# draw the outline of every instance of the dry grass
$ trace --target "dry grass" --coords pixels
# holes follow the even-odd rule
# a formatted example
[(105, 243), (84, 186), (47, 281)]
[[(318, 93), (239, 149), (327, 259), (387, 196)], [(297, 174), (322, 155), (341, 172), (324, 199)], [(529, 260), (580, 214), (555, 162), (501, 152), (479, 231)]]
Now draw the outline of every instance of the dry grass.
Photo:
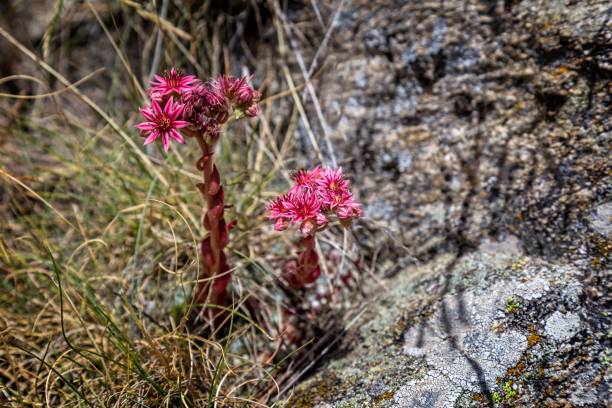
[[(28, 84), (33, 92), (0, 95), (0, 117), (6, 126), (0, 139), (0, 404), (8, 406), (184, 406), (189, 407), (274, 406), (314, 361), (304, 353), (314, 342), (306, 337), (302, 347), (286, 345), (282, 310), (292, 295), (278, 279), (278, 266), (291, 244), (288, 234), (273, 234), (263, 215), (264, 204), (274, 193), (274, 184), (288, 178), (293, 161), (296, 129), (301, 120), (320, 160), (325, 162), (301, 101), (306, 90), (317, 101), (313, 88), (305, 86), (313, 70), (293, 79), (285, 60), (275, 60), (276, 46), (258, 53), (267, 57), (250, 68), (265, 95), (261, 119), (232, 125), (217, 152), (231, 207), (229, 217), (239, 221), (229, 248), (234, 266), (233, 305), (228, 311), (226, 330), (214, 332), (189, 325), (193, 288), (199, 276), (199, 240), (204, 232), (201, 225), (202, 201), (194, 187), (200, 176), (195, 173), (196, 149), (174, 148), (168, 156), (142, 150), (133, 126), (147, 75), (175, 63), (204, 77), (230, 71), (232, 50), (225, 35), (241, 17), (232, 22), (221, 12), (211, 21), (211, 1), (190, 9), (186, 3), (162, 0), (157, 7), (127, 1), (69, 6), (60, 0), (54, 4), (40, 49), (32, 50), (5, 28), (0, 28), (0, 40), (10, 42), (31, 70), (0, 80), (0, 84), (18, 80)], [(99, 70), (80, 72), (82, 80), (69, 80), (53, 62), (68, 54), (64, 42), (75, 24), (93, 25), (101, 29), (114, 63), (98, 81)], [(329, 233), (321, 243), (324, 248), (337, 248), (343, 253), (341, 269), (350, 263), (343, 251), (351, 245), (347, 236)], [(285, 46), (286, 22), (277, 17), (273, 19), (281, 48)], [(247, 10), (261, 28), (261, 7)], [(319, 351), (330, 344), (330, 338), (316, 341)], [(283, 121), (273, 120), (279, 111), (285, 114)], [(134, 49), (142, 53), (133, 61)], [(273, 88), (284, 81), (284, 89)], [(285, 78), (274, 78), (279, 71)]]

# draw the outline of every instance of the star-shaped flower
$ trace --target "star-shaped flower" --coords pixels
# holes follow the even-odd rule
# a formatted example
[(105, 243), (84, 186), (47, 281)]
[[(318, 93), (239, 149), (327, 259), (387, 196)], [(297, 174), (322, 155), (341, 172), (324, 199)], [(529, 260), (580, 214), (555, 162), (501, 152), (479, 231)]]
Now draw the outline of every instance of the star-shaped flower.
[(170, 138), (180, 143), (185, 143), (183, 138), (178, 129), (190, 126), (189, 122), (177, 119), (181, 116), (183, 109), (183, 105), (174, 103), (173, 98), (169, 98), (162, 110), (158, 102), (153, 100), (151, 106), (143, 108), (140, 111), (147, 120), (135, 126), (142, 131), (143, 136), (147, 136), (144, 142), (145, 145), (152, 143), (159, 138), (161, 138), (165, 153), (170, 149)]
[(174, 93), (178, 95), (182, 94), (191, 90), (192, 86), (191, 84), (197, 81), (197, 78), (193, 75), (182, 75), (174, 68), (172, 68), (161, 75), (155, 75), (150, 87), (148, 91), (152, 99), (160, 101), (166, 95)]

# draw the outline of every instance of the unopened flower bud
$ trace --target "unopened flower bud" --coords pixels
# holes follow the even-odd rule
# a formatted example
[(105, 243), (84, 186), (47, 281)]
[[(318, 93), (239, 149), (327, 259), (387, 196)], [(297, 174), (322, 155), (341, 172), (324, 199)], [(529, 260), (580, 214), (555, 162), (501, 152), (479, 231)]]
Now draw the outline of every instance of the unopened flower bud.
[(300, 231), (305, 235), (311, 235), (316, 229), (316, 224), (315, 220), (311, 219), (302, 222), (300, 226)]
[(274, 225), (274, 229), (277, 231), (282, 231), (288, 228), (289, 224), (289, 222), (284, 218), (279, 218), (275, 221)]
[(253, 104), (248, 108), (246, 109), (245, 114), (250, 117), (255, 117), (259, 116), (261, 112), (258, 104)]

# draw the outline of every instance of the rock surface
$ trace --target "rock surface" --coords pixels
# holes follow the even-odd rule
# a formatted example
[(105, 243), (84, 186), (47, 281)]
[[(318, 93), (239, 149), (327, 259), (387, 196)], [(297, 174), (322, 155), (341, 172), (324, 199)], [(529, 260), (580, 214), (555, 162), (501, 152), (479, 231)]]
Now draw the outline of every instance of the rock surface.
[[(334, 156), (357, 181), (367, 218), (355, 231), (363, 248), (377, 254), (378, 264), (388, 278), (378, 300), (367, 304), (360, 328), (349, 332), (340, 345), (341, 358), (326, 358), (310, 380), (300, 386), (288, 406), (351, 407), (465, 407), (469, 406), (566, 407), (604, 407), (610, 402), (610, 241), (612, 189), (611, 135), (612, 7), (606, 1), (464, 1), (420, 2), (347, 0), (316, 2), (323, 16), (337, 16), (329, 42), (320, 41), (325, 32), (302, 23), (296, 41), (306, 61), (318, 54), (319, 66), (333, 66), (313, 80), (325, 121), (310, 123), (321, 137), (320, 145), (331, 162)], [(287, 14), (292, 23), (315, 19), (307, 7)], [(306, 97), (314, 119), (318, 108)], [(328, 134), (333, 149), (327, 148), (323, 138)]]
[[(612, 168), (609, 158), (611, 141), (612, 11), (609, 2), (597, 0), (575, 1), (467, 1), (421, 2), (348, 0), (343, 2), (317, 1), (323, 15), (338, 14), (327, 44), (316, 26), (295, 39), (307, 62), (319, 51), (319, 65), (332, 67), (313, 80), (326, 127), (320, 122), (310, 98), (305, 98), (324, 153), (330, 159), (333, 153), (326, 148), (325, 133), (330, 136), (334, 156), (357, 181), (369, 220), (362, 227), (379, 241), (381, 226), (389, 229), (398, 245), (381, 245), (391, 268), (398, 257), (413, 256), (422, 260), (448, 250), (448, 246), (476, 248), (484, 238), (509, 232), (518, 237), (524, 250), (529, 254), (560, 256), (585, 238), (595, 241), (588, 233), (599, 227), (583, 222), (593, 207), (610, 201)], [(293, 21), (306, 21), (309, 8), (294, 13)], [(310, 147), (306, 149), (310, 162), (318, 160)], [(296, 77), (302, 76), (296, 66)]]
[(492, 404), (511, 407), (558, 406), (606, 406), (612, 372), (610, 365), (610, 313), (603, 305), (610, 304), (609, 282), (587, 282), (580, 263), (554, 263), (540, 258), (511, 255), (496, 251), (494, 245), (483, 245), (479, 250), (458, 259), (450, 255), (441, 256), (424, 265), (414, 267), (397, 275), (389, 284), (390, 289), (368, 306), (359, 329), (342, 339), (346, 354), (342, 358), (330, 361), (310, 379), (299, 387), (287, 406), (299, 407), (477, 407)]

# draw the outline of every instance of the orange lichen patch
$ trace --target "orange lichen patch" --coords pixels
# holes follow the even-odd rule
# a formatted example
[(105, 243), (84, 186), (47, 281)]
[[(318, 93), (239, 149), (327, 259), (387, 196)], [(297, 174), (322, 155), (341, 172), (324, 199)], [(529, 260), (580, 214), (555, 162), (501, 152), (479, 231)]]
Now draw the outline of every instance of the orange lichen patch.
[(556, 71), (556, 72), (558, 75), (562, 75), (571, 71), (573, 71), (567, 66), (560, 66)]
[(593, 268), (598, 268), (601, 264), (601, 259), (598, 257), (596, 257), (591, 260), (591, 265), (592, 263)]
[(380, 402), (392, 399), (394, 396), (394, 392), (390, 390), (379, 395), (375, 398), (374, 403), (380, 403)]
[(472, 400), (477, 401), (484, 401), (485, 399), (485, 398), (481, 393), (477, 393), (472, 395)]
[(537, 334), (534, 324), (531, 324), (529, 330), (530, 330), (530, 334), (527, 338), (528, 343), (528, 347), (530, 348), (537, 344), (541, 341), (541, 337)]
[(591, 263), (594, 268), (598, 268), (605, 262), (610, 259), (610, 254), (612, 251), (612, 240), (606, 239), (594, 233), (590, 238), (595, 247), (597, 254), (591, 259)]
[(405, 316), (404, 317), (403, 315), (398, 318), (395, 323), (392, 327), (392, 332), (393, 340), (396, 341), (400, 341), (403, 337), (403, 336), (406, 331), (409, 324), (409, 323)]
[(612, 251), (612, 240), (607, 239), (597, 236), (595, 236), (593, 240), (594, 240), (597, 251), (601, 256), (606, 258), (607, 259)]
[(522, 357), (517, 364), (513, 367), (509, 368), (507, 371), (507, 375), (510, 376), (517, 378), (521, 376), (525, 370), (526, 368), (525, 362), (524, 361)]

